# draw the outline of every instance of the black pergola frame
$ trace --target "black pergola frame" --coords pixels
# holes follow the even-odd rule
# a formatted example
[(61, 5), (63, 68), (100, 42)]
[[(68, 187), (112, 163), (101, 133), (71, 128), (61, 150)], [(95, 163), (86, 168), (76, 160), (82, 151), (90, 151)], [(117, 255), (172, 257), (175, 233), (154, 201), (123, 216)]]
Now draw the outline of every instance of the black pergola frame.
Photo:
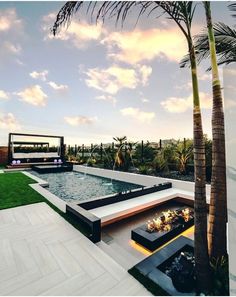
[[(65, 160), (64, 137), (65, 136), (47, 135), (38, 134), (20, 133), (9, 133), (8, 140), (8, 162), (9, 166), (11, 164), (13, 160), (12, 153), (12, 137), (17, 136), (35, 137), (52, 138), (56, 138), (60, 139), (60, 159), (61, 157), (63, 164)], [(41, 141), (40, 143), (42, 143)]]

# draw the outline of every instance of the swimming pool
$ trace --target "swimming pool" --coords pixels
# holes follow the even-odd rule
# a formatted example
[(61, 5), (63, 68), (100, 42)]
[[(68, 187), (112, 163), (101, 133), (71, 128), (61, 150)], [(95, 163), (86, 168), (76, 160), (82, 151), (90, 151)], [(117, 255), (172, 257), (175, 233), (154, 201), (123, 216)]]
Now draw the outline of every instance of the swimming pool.
[(141, 185), (130, 183), (128, 183), (101, 177), (77, 172), (73, 171), (69, 172), (53, 173), (40, 174), (34, 171), (30, 171), (30, 173), (48, 182), (49, 184), (48, 190), (60, 198), (67, 202), (85, 201), (90, 199), (107, 195), (139, 188), (141, 187)]

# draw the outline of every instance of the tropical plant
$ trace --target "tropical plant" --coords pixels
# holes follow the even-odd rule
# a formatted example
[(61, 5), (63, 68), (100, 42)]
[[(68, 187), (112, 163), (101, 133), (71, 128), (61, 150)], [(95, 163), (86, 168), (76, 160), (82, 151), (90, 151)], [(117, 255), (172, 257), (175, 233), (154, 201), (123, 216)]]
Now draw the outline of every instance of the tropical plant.
[(138, 169), (140, 174), (147, 175), (149, 174), (151, 169), (150, 166), (146, 165), (147, 164), (143, 164), (139, 166)]
[(153, 148), (150, 146), (150, 142), (146, 142), (148, 143), (143, 144), (143, 148), (142, 149), (142, 144), (137, 144), (135, 151), (134, 156), (135, 159), (140, 161), (144, 163), (148, 161), (152, 161), (154, 158), (155, 153)]
[(113, 138), (117, 143), (115, 145), (117, 149), (117, 151), (115, 155), (115, 166), (120, 169), (122, 169), (123, 168), (125, 163), (125, 159), (124, 155), (122, 151), (122, 149), (125, 145), (125, 140), (126, 142), (127, 138), (126, 136), (121, 136), (123, 137), (113, 137)]
[[(134, 2), (124, 1), (108, 1), (100, 3), (90, 1), (88, 2), (79, 1), (77, 2), (67, 2), (61, 9), (57, 15), (56, 20), (52, 29), (54, 36), (62, 25), (69, 22), (74, 13), (80, 10), (84, 3), (87, 5), (87, 13), (91, 13), (91, 16), (96, 15), (96, 20), (102, 19), (103, 22), (107, 18), (116, 17), (116, 25), (120, 20), (122, 24), (129, 15), (131, 8), (136, 8), (137, 12), (139, 8), (138, 19), (146, 13), (149, 15), (155, 11), (161, 10), (168, 18), (175, 22), (178, 27), (183, 34), (187, 42), (190, 61), (192, 82), (193, 94), (193, 115), (194, 137), (194, 149), (195, 183), (194, 203), (195, 213), (195, 264), (198, 287), (200, 291), (206, 290), (209, 284), (209, 260), (207, 246), (207, 211), (205, 187), (205, 148), (203, 134), (199, 94), (196, 61), (195, 51), (191, 31), (191, 27), (195, 9), (195, 5), (190, 1), (154, 1), (156, 2), (149, 1), (145, 2), (141, 1)], [(98, 4), (98, 10), (95, 9)]]
[(212, 76), (213, 107), (212, 112), (212, 167), (211, 190), (209, 217), (208, 241), (210, 257), (218, 258), (227, 255), (227, 237), (226, 233), (227, 217), (227, 207), (226, 184), (226, 172), (225, 149), (225, 138), (224, 119), (223, 100), (218, 70), (213, 27), (212, 23), (210, 2), (204, 2), (208, 32), (210, 53), (211, 60)]
[(176, 145), (174, 144), (169, 144), (159, 150), (158, 151), (153, 161), (153, 166), (156, 172), (156, 173), (160, 174), (159, 173), (169, 174), (170, 171), (169, 164), (171, 164), (175, 163), (175, 155)]
[(228, 262), (228, 258), (227, 256), (224, 256), (220, 257), (216, 258), (218, 259), (212, 258), (210, 262), (211, 270), (213, 275), (213, 279), (212, 290), (211, 294), (215, 296), (229, 296), (229, 275)]
[(169, 168), (168, 163), (169, 165), (168, 159), (165, 155), (164, 150), (162, 151), (158, 151), (158, 152), (155, 157), (153, 161), (153, 166), (157, 174), (160, 173), (168, 174), (169, 172)]
[(177, 161), (179, 166), (179, 170), (180, 174), (186, 175), (186, 168), (188, 161), (192, 158), (193, 154), (193, 146), (192, 141), (188, 140), (187, 141), (185, 140), (184, 142), (180, 141), (177, 144), (174, 152), (175, 154), (175, 158)]

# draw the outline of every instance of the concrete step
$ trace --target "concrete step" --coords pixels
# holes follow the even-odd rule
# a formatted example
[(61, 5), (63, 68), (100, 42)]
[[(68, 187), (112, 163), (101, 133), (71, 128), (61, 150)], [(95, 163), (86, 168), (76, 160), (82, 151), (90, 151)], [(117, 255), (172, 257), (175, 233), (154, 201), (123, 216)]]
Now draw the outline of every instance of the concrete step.
[(113, 241), (109, 244), (107, 244), (103, 241), (100, 242), (96, 244), (108, 255), (126, 270), (128, 270), (138, 263), (139, 261), (137, 258), (132, 255), (118, 244), (117, 243)]

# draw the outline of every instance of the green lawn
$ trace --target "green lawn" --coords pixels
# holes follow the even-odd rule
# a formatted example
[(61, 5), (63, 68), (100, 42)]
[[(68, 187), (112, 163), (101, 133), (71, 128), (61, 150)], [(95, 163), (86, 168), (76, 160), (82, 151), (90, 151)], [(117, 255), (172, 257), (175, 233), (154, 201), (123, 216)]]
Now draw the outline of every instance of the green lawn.
[(20, 172), (15, 173), (6, 173), (0, 174), (0, 209), (4, 209), (19, 206), (45, 201), (45, 198), (32, 189), (29, 185), (36, 182)]
[(36, 183), (35, 181), (27, 176), (20, 172), (14, 172), (9, 173), (4, 173), (0, 174), (0, 210), (19, 206), (41, 202), (45, 202), (54, 210), (66, 220), (76, 228), (84, 234), (88, 236), (89, 230), (80, 224), (76, 218), (65, 213), (59, 210), (56, 206), (51, 203), (37, 192), (30, 187), (29, 184)]

